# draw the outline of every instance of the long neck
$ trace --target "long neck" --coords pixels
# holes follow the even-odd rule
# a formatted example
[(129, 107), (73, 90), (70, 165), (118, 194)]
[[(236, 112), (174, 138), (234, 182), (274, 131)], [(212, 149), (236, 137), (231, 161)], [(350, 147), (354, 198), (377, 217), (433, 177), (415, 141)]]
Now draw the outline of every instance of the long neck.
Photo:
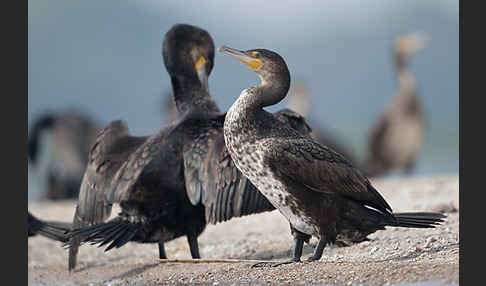
[(405, 55), (397, 53), (395, 56), (395, 70), (399, 88), (399, 92), (397, 94), (402, 96), (405, 94), (414, 94), (416, 90), (416, 85), (414, 76), (408, 71), (408, 64)]
[(404, 69), (405, 70), (402, 70), (398, 71), (398, 78), (399, 90), (398, 94), (403, 97), (403, 96), (407, 95), (408, 97), (412, 96), (413, 97), (415, 95), (416, 91), (416, 85), (414, 76), (409, 72)]
[(287, 72), (282, 74), (278, 74), (266, 75), (265, 77), (261, 77), (261, 84), (250, 88), (240, 96), (245, 103), (245, 108), (249, 111), (255, 111), (260, 110), (264, 107), (273, 105), (278, 103), (285, 98), (290, 86), (290, 76)]
[(189, 110), (195, 108), (201, 108), (206, 109), (209, 111), (219, 111), (219, 109), (214, 101), (211, 97), (209, 93), (206, 85), (201, 84), (198, 78), (193, 78), (182, 76), (172, 76), (171, 79), (173, 90), (174, 99), (180, 116)]
[(272, 116), (262, 108), (278, 103), (285, 97), (290, 85), (290, 78), (285, 81), (281, 80), (263, 80), (261, 85), (251, 87), (244, 90), (242, 92), (238, 98), (228, 111), (225, 122), (225, 128), (230, 128), (244, 132), (256, 132), (255, 127), (260, 125), (262, 122), (267, 124), (272, 120)]

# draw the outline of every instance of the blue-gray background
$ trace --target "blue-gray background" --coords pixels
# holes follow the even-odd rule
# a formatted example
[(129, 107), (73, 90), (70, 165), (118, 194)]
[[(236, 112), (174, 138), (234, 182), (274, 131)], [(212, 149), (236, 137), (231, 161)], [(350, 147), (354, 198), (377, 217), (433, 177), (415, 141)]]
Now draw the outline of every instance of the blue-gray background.
[[(421, 100), (427, 113), (428, 131), (425, 145), (417, 164), (417, 174), (457, 173), (459, 157), (459, 52), (459, 25), (458, 0), (301, 1), (216, 1), (108, 0), (100, 1), (28, 0), (28, 114), (29, 126), (38, 115), (48, 110), (60, 110), (73, 107), (86, 111), (104, 124), (115, 119), (125, 119), (134, 135), (146, 135), (156, 132), (165, 122), (161, 109), (161, 94), (170, 88), (170, 81), (161, 59), (161, 44), (163, 35), (174, 23), (189, 23), (206, 29), (212, 36), (216, 46), (225, 45), (241, 49), (265, 47), (276, 51), (285, 58), (294, 79), (304, 79), (310, 86), (313, 103), (311, 113), (313, 121), (322, 123), (353, 149), (359, 159), (363, 159), (367, 134), (373, 122), (396, 90), (391, 53), (392, 41), (397, 35), (410, 32), (421, 32), (427, 36), (427, 47), (413, 59), (411, 69), (419, 84)], [(243, 89), (258, 82), (254, 73), (230, 57), (216, 53), (215, 65), (209, 81), (211, 93), (223, 110), (227, 110)], [(286, 101), (268, 110), (285, 107)], [(29, 180), (29, 194), (36, 188)]]

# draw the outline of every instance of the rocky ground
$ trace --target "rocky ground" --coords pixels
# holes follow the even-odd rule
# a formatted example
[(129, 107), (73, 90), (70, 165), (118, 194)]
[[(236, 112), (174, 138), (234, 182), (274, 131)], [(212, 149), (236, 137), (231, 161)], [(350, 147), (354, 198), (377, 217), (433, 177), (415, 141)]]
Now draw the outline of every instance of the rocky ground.
[[(192, 284), (215, 285), (274, 285), (278, 284), (357, 285), (459, 285), (459, 177), (455, 176), (443, 176), (381, 179), (372, 181), (374, 185), (396, 211), (415, 211), (432, 210), (445, 212), (448, 217), (446, 223), (434, 229), (389, 228), (370, 235), (371, 241), (347, 247), (327, 246), (321, 260), (313, 263), (301, 263), (255, 269), (250, 268), (251, 262), (190, 264), (178, 263), (161, 263), (157, 261), (158, 252), (156, 244), (139, 244), (131, 243), (119, 249), (115, 249), (105, 253), (103, 249), (88, 245), (80, 248), (77, 271), (70, 273), (67, 269), (67, 251), (58, 243), (39, 236), (28, 239), (28, 285), (157, 285)], [(199, 239), (201, 255), (205, 258), (260, 259), (283, 260), (288, 258), (292, 242), (287, 221), (276, 211), (240, 218), (216, 225), (209, 225)], [(75, 201), (29, 203), (29, 209), (33, 214), (45, 219), (71, 221), (74, 211)], [(168, 258), (191, 258), (185, 238), (180, 238), (166, 244)], [(314, 237), (304, 249), (304, 259), (311, 254), (317, 241)]]

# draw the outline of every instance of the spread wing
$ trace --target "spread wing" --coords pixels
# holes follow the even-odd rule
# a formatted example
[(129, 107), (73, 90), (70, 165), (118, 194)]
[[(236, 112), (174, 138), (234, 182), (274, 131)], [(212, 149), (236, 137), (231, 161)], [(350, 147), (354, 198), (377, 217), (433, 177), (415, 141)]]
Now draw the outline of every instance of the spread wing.
[[(73, 229), (79, 228), (100, 223), (104, 221), (111, 215), (112, 204), (119, 201), (115, 200), (114, 191), (112, 184), (114, 177), (132, 152), (133, 152), (146, 141), (147, 137), (131, 137), (126, 124), (122, 121), (117, 120), (112, 122), (99, 133), (89, 152), (88, 162), (81, 185), (79, 195), (78, 202), (73, 220)], [(69, 257), (68, 261), (70, 270), (75, 267), (78, 248), (81, 242), (79, 238), (73, 238), (70, 242)]]
[[(125, 123), (118, 121), (111, 123), (100, 133), (90, 152), (88, 165), (82, 183), (78, 202), (72, 228), (77, 229), (87, 226), (101, 223), (109, 217), (113, 203), (119, 203), (131, 196), (138, 196), (136, 185), (145, 172), (157, 171), (161, 163), (164, 159), (163, 154), (171, 154), (173, 150), (164, 148), (173, 131), (177, 128), (178, 122), (172, 123), (157, 133), (149, 137), (137, 137), (131, 136)], [(70, 240), (69, 265), (70, 270), (75, 267), (78, 248), (81, 242), (79, 236)]]
[[(202, 203), (205, 207), (207, 221), (214, 224), (236, 217), (268, 211), (276, 209), (270, 203), (250, 181), (238, 170), (229, 154), (224, 141), (223, 129), (224, 115), (219, 114), (214, 116), (212, 120), (203, 120), (196, 122), (190, 122), (191, 130), (188, 134), (183, 147), (184, 161), (184, 174), (187, 194), (192, 204)], [(309, 135), (311, 131), (302, 116), (290, 110), (283, 110), (275, 114), (282, 122), (294, 126), (304, 134)]]
[(391, 208), (384, 199), (371, 185), (367, 178), (358, 169), (353, 166), (342, 156), (333, 150), (314, 141), (306, 137), (300, 137), (296, 136), (292, 138), (285, 137), (281, 138), (276, 138), (263, 142), (262, 147), (270, 151), (266, 153), (264, 160), (269, 165), (272, 172), (283, 179), (291, 180), (301, 185), (310, 191), (338, 194), (355, 200), (379, 210), (385, 213), (391, 212)]
[(81, 185), (73, 226), (75, 228), (99, 223), (105, 220), (110, 216), (112, 204), (118, 202), (114, 198), (112, 184), (113, 179), (116, 173), (125, 162), (131, 153), (145, 141), (147, 137), (137, 137), (131, 136), (126, 124), (122, 121), (113, 121), (100, 132), (92, 146), (89, 155), (88, 162)]

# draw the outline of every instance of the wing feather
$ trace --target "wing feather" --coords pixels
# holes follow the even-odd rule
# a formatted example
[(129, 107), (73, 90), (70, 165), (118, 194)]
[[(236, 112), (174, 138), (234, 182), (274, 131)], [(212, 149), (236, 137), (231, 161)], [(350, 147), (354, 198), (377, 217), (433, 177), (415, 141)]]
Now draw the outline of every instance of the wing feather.
[[(185, 186), (188, 196), (192, 204), (202, 203), (206, 208), (206, 221), (215, 224), (236, 217), (270, 211), (275, 209), (270, 203), (252, 183), (239, 171), (231, 158), (225, 145), (223, 131), (224, 115), (215, 114), (212, 120), (205, 117), (201, 120), (192, 121), (184, 131), (188, 134), (183, 146)], [(295, 112), (285, 109), (275, 114), (281, 121), (307, 136), (310, 134), (311, 130), (302, 116)]]
[(263, 148), (271, 147), (271, 152), (267, 152), (264, 159), (274, 173), (287, 179), (291, 179), (305, 186), (308, 190), (312, 191), (339, 194), (361, 202), (383, 212), (391, 212), (391, 208), (381, 195), (374, 188), (360, 170), (351, 165), (343, 156), (329, 148), (318, 143), (309, 138), (296, 136), (295, 138), (282, 137), (279, 141), (279, 138), (273, 138), (266, 143), (263, 143)]
[[(111, 187), (113, 179), (116, 173), (132, 152), (146, 140), (146, 137), (135, 137), (131, 136), (127, 126), (123, 121), (118, 120), (112, 122), (99, 132), (89, 152), (87, 166), (81, 184), (76, 208), (73, 220), (73, 228), (80, 228), (101, 223), (107, 219), (110, 215), (113, 203), (120, 202), (115, 199), (114, 191)], [(75, 239), (70, 242), (69, 259), (69, 269), (75, 268), (78, 248), (81, 241)]]

